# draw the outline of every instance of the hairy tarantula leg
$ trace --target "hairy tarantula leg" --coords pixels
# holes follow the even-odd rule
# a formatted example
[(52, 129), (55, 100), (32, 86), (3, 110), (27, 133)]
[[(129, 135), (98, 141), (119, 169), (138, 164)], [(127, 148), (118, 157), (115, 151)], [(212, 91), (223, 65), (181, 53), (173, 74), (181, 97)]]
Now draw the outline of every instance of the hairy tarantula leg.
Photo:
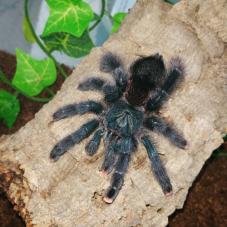
[(122, 92), (115, 86), (108, 84), (107, 84), (103, 86), (103, 90), (105, 97), (104, 99), (109, 103), (112, 103), (116, 101), (122, 96)]
[(114, 167), (116, 163), (116, 160), (117, 156), (114, 151), (115, 150), (114, 145), (115, 144), (109, 144), (106, 149), (105, 153), (105, 157), (103, 163), (101, 167), (101, 173), (102, 171), (103, 175), (106, 175), (110, 173)]
[(102, 137), (103, 135), (103, 129), (97, 129), (92, 138), (87, 144), (85, 148), (87, 154), (90, 156), (94, 155), (97, 151)]
[(164, 102), (168, 100), (169, 96), (172, 94), (179, 84), (183, 81), (185, 73), (184, 66), (184, 65), (180, 58), (178, 57), (174, 57), (176, 58), (172, 58), (170, 62), (170, 68), (169, 68), (167, 77), (164, 83), (161, 87), (162, 88), (158, 89), (156, 93), (148, 100), (146, 108), (149, 111), (155, 111), (159, 110), (164, 103)]
[(89, 78), (83, 82), (79, 84), (78, 89), (84, 91), (93, 90), (97, 90), (102, 91), (103, 85), (108, 82), (104, 80), (96, 77), (91, 77), (93, 78)]
[(53, 115), (53, 120), (56, 121), (69, 117), (79, 114), (81, 115), (86, 113), (91, 112), (97, 114), (101, 113), (103, 109), (103, 107), (101, 104), (94, 101), (84, 101), (86, 102), (81, 102), (77, 104), (72, 104), (64, 106), (56, 111)]
[(144, 122), (144, 126), (149, 129), (150, 129), (155, 132), (159, 133), (163, 135), (169, 139), (169, 141), (178, 147), (182, 149), (185, 149), (187, 146), (187, 142), (181, 134), (172, 126), (162, 118), (157, 116), (152, 116), (150, 117), (145, 119)]
[(124, 92), (127, 85), (127, 73), (124, 71), (123, 64), (120, 58), (116, 55), (110, 52), (107, 52), (102, 58), (100, 64), (100, 71), (105, 72), (111, 73), (113, 76), (116, 82), (116, 84), (121, 91)]
[(114, 136), (112, 131), (107, 131), (104, 136), (104, 142), (106, 147), (110, 144), (111, 140), (116, 139), (115, 136)]
[(94, 90), (102, 91), (103, 92), (105, 96), (105, 100), (110, 103), (117, 101), (121, 96), (122, 94), (118, 88), (116, 87), (118, 86), (113, 86), (107, 83), (107, 81), (105, 81), (99, 78), (90, 78), (85, 81), (79, 84), (78, 89), (83, 91)]
[(105, 72), (112, 72), (117, 68), (123, 68), (123, 64), (120, 58), (116, 55), (110, 52), (108, 52), (102, 56), (100, 63), (100, 71)]
[(152, 165), (152, 170), (157, 180), (162, 188), (163, 191), (166, 195), (172, 192), (172, 186), (169, 178), (164, 167), (160, 158), (154, 146), (148, 136), (143, 136), (141, 139), (142, 142), (146, 149), (150, 160)]
[(116, 168), (112, 176), (111, 183), (110, 187), (107, 190), (104, 200), (107, 203), (112, 203), (117, 196), (124, 182), (124, 176), (127, 170), (129, 161), (130, 159), (130, 155), (125, 153), (120, 153), (116, 164)]
[(92, 120), (84, 124), (77, 130), (71, 134), (62, 139), (60, 142), (55, 145), (50, 154), (50, 158), (56, 161), (58, 160), (60, 156), (61, 156), (66, 152), (72, 147), (76, 144), (80, 143), (83, 139), (87, 137), (98, 127), (99, 123), (99, 121), (95, 119)]

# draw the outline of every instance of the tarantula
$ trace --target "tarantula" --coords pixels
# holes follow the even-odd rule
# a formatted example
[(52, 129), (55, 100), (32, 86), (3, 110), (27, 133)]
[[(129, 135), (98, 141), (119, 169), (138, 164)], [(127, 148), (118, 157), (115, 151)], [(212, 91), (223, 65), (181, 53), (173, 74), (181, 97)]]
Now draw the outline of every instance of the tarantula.
[(53, 115), (53, 121), (57, 121), (75, 115), (80, 115), (91, 112), (99, 116), (98, 117), (84, 124), (77, 130), (64, 138), (54, 146), (50, 154), (50, 158), (56, 161), (62, 155), (75, 145), (79, 143), (94, 132), (92, 137), (85, 147), (86, 153), (91, 156), (97, 152), (102, 137), (103, 137), (105, 149), (105, 157), (101, 169), (102, 173), (109, 174), (114, 168), (110, 186), (107, 190), (103, 200), (107, 203), (112, 203), (117, 196), (122, 187), (124, 180), (124, 176), (127, 170), (130, 159), (134, 151), (136, 151), (138, 142), (142, 143), (146, 149), (151, 163), (153, 173), (165, 194), (171, 193), (172, 189), (172, 185), (152, 140), (148, 134), (149, 130), (159, 133), (168, 138), (171, 143), (182, 149), (186, 148), (187, 142), (177, 130), (163, 118), (157, 115), (159, 110), (176, 88), (176, 85), (184, 78), (184, 67), (180, 58), (176, 57), (171, 59), (169, 69), (167, 70), (161, 55), (157, 54), (138, 58), (130, 67), (129, 73), (125, 71), (121, 59), (112, 53), (107, 53), (102, 58), (100, 64), (100, 69), (102, 72), (111, 73), (115, 81), (114, 85), (104, 80), (97, 77), (90, 78), (79, 84), (78, 89), (84, 91), (93, 90), (102, 92), (104, 95), (104, 102), (102, 103), (90, 100), (83, 102), (67, 105), (57, 110)]

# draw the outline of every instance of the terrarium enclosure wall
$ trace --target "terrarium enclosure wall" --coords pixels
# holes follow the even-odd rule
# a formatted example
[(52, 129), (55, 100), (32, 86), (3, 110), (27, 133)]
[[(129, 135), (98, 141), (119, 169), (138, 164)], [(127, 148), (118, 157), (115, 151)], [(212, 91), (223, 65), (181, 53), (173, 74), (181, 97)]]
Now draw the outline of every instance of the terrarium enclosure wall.
[[(23, 1), (13, 0), (8, 1), (2, 0), (0, 2), (0, 28), (2, 32), (0, 38), (0, 49), (6, 51), (10, 53), (15, 54), (15, 48), (20, 48), (28, 52), (33, 56), (39, 58), (45, 57), (45, 54), (39, 47), (36, 43), (32, 44), (28, 43), (24, 37), (22, 28), (22, 24), (24, 16), (23, 5)], [(41, 34), (44, 28), (47, 19), (49, 14), (48, 6), (45, 0), (41, 0), (39, 1), (30, 1), (29, 6), (30, 13), (31, 17), (35, 30), (37, 34)], [(108, 38), (112, 27), (112, 23), (108, 16), (105, 15), (100, 23), (96, 29), (92, 32), (91, 36), (95, 44), (99, 46)], [(128, 10), (134, 6), (136, 0), (127, 0), (123, 1), (107, 1), (106, 5), (106, 9), (113, 15), (119, 12), (128, 12)], [(73, 67), (80, 62), (74, 58), (70, 57), (62, 53), (58, 53), (54, 53), (54, 54), (58, 61), (65, 64)], [(88, 0), (87, 2), (91, 5), (93, 9), (97, 14), (100, 12), (102, 3), (101, 1)], [(14, 31), (15, 36), (12, 36), (12, 31)]]

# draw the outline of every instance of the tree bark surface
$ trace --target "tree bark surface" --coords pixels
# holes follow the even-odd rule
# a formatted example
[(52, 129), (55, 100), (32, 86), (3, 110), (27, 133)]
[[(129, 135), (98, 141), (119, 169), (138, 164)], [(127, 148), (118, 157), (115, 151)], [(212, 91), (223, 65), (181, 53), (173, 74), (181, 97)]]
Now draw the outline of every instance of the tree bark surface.
[[(1, 136), (0, 141), (0, 184), (7, 193), (9, 198), (29, 226), (165, 226), (168, 222), (168, 216), (177, 209), (182, 208), (189, 189), (205, 162), (209, 157), (214, 149), (222, 143), (222, 137), (227, 131), (227, 88), (226, 63), (227, 51), (225, 45), (227, 41), (227, 0), (184, 0), (172, 7), (160, 0), (139, 0), (126, 18), (119, 32), (111, 36), (107, 42), (101, 48), (94, 48), (90, 54), (84, 59), (65, 82), (55, 98), (38, 112), (33, 120), (16, 133), (10, 136)], [(50, 161), (49, 154), (54, 145), (62, 138), (78, 128), (85, 122), (94, 116), (89, 114), (66, 119), (51, 124), (53, 113), (59, 108), (67, 104), (89, 99), (101, 100), (103, 95), (96, 92), (82, 92), (77, 89), (78, 83), (91, 76), (99, 76), (112, 81), (111, 75), (99, 72), (99, 59), (106, 51), (111, 51), (121, 56), (127, 66), (140, 55), (149, 55), (158, 52), (162, 54), (167, 64), (171, 57), (180, 56), (186, 65), (186, 78), (184, 82), (167, 103), (162, 110), (162, 115), (172, 121), (183, 133), (189, 144), (188, 150), (180, 150), (169, 143), (165, 138), (151, 133), (155, 140), (173, 186), (173, 195), (166, 197), (152, 174), (150, 164), (145, 149), (140, 145), (130, 164), (125, 180), (124, 186), (113, 204), (108, 205), (103, 202), (102, 197), (105, 189), (109, 186), (110, 176), (105, 178), (100, 176), (99, 169), (103, 160), (103, 142), (96, 156), (88, 157), (84, 151), (85, 141), (77, 145), (56, 162)]]

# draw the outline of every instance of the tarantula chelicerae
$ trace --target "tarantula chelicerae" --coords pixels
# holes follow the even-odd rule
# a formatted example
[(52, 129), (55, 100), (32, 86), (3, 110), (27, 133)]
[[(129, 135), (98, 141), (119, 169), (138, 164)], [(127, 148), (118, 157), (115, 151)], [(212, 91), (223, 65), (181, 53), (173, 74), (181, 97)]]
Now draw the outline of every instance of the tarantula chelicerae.
[(97, 77), (90, 78), (79, 84), (78, 88), (83, 91), (93, 90), (103, 92), (104, 96), (104, 103), (100, 103), (92, 100), (64, 106), (58, 110), (53, 115), (53, 120), (55, 121), (75, 115), (91, 112), (99, 116), (99, 117), (89, 121), (81, 126), (78, 130), (67, 136), (55, 145), (50, 154), (51, 159), (56, 160), (76, 144), (80, 143), (84, 139), (94, 132), (93, 136), (87, 144), (85, 148), (88, 155), (94, 155), (98, 149), (102, 136), (104, 140), (105, 150), (105, 157), (101, 169), (104, 173), (108, 174), (114, 169), (110, 185), (104, 197), (104, 201), (108, 203), (112, 203), (118, 194), (123, 184), (126, 171), (132, 154), (136, 150), (139, 140), (145, 147), (151, 162), (152, 170), (164, 193), (169, 194), (172, 190), (172, 185), (152, 140), (147, 133), (150, 130), (161, 134), (168, 138), (170, 142), (182, 149), (186, 148), (187, 142), (178, 131), (161, 117), (156, 114), (175, 89), (177, 84), (181, 81), (184, 76), (184, 67), (179, 57), (171, 58), (169, 70), (166, 69), (162, 56), (157, 54), (146, 57), (141, 57), (132, 64), (128, 74), (124, 69), (121, 59), (112, 53), (108, 53), (101, 58), (100, 69), (103, 72), (111, 73), (115, 80), (115, 84), (113, 85), (104, 80)]

